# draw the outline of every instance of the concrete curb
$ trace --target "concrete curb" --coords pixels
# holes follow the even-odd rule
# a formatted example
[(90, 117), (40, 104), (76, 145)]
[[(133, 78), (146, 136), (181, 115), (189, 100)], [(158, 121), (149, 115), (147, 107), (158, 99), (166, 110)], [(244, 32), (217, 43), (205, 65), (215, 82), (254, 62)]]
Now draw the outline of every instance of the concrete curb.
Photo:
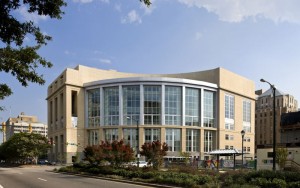
[(82, 174), (66, 172), (59, 172), (48, 170), (45, 171), (61, 174), (72, 175), (77, 176), (91, 178), (100, 179), (110, 181), (120, 182), (125, 183), (139, 185), (154, 187), (161, 188), (180, 188), (182, 187), (178, 187), (166, 185), (157, 184), (141, 182), (128, 180), (124, 180), (111, 178), (99, 176), (95, 176), (86, 174)]

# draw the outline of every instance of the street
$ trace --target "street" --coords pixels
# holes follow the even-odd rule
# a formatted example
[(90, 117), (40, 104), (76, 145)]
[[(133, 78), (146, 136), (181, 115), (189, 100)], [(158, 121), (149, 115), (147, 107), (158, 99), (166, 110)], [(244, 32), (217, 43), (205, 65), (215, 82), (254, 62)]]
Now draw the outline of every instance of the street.
[(136, 185), (105, 180), (85, 177), (82, 177), (70, 175), (55, 173), (47, 171), (55, 168), (51, 166), (25, 166), (27, 167), (0, 168), (0, 188), (51, 188), (55, 187), (60, 188), (83, 188), (81, 187), (90, 188), (135, 188), (148, 187), (146, 186)]

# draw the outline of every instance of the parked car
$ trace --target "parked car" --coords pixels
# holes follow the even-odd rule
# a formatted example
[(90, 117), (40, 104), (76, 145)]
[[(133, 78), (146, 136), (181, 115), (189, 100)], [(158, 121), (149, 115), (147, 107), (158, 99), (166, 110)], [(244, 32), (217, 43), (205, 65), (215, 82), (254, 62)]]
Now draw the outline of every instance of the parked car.
[(38, 164), (43, 165), (47, 165), (49, 163), (48, 160), (44, 159), (40, 159), (38, 162)]
[[(139, 167), (145, 167), (150, 166), (152, 165), (148, 165), (146, 161), (139, 161)], [(137, 161), (133, 162), (129, 165), (133, 166), (137, 166)]]

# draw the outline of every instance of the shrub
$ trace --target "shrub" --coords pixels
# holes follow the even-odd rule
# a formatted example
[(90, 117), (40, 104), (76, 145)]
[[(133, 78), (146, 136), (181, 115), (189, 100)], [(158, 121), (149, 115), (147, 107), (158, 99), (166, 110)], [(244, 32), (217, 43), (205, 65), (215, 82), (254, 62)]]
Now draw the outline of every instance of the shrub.
[(89, 173), (94, 174), (100, 174), (101, 172), (101, 170), (97, 167), (91, 167), (93, 168), (89, 168), (88, 171)]
[(287, 184), (285, 180), (281, 179), (274, 178), (271, 184), (273, 188), (286, 188), (287, 186)]
[(300, 188), (300, 181), (295, 181), (297, 182), (292, 182), (288, 183), (288, 186), (286, 187), (291, 188)]
[(202, 185), (213, 182), (213, 178), (210, 176), (206, 175), (202, 175), (200, 176), (194, 176), (196, 181), (198, 185)]
[(141, 174), (141, 178), (145, 179), (149, 179), (154, 178), (157, 174), (158, 173), (151, 171), (147, 171), (149, 172), (145, 172)]

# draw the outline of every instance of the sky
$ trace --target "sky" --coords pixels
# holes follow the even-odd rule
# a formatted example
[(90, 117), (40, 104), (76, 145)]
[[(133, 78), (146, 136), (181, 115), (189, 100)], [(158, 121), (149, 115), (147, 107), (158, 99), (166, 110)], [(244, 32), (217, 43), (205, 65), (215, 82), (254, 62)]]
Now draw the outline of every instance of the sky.
[[(5, 121), (10, 117), (17, 117), (22, 111), (27, 115), (37, 115), (40, 122), (47, 123), (47, 104), (46, 99), (48, 86), (65, 68), (73, 68), (80, 64), (101, 69), (113, 69), (121, 72), (144, 73), (176, 73), (200, 71), (221, 67), (254, 81), (257, 89), (267, 90), (270, 85), (260, 82), (261, 77), (270, 82), (283, 92), (293, 95), (296, 99), (300, 100), (299, 74), (300, 66), (300, 0), (294, 0), (164, 0), (153, 0), (150, 8), (146, 7), (138, 0), (67, 0), (68, 5), (63, 8), (64, 14), (60, 20), (55, 20), (35, 14), (28, 14), (23, 6), (13, 13), (22, 21), (30, 20), (37, 24), (45, 34), (51, 35), (53, 39), (38, 52), (54, 65), (51, 69), (39, 68), (38, 72), (43, 75), (46, 81), (45, 85), (41, 85), (30, 83), (28, 87), (22, 87), (11, 74), (0, 73), (1, 83), (7, 83), (13, 90), (14, 94), (0, 102), (0, 105), (6, 107), (5, 111), (0, 112), (0, 122)], [(32, 44), (33, 38), (29, 35), (25, 40), (25, 44)]]

